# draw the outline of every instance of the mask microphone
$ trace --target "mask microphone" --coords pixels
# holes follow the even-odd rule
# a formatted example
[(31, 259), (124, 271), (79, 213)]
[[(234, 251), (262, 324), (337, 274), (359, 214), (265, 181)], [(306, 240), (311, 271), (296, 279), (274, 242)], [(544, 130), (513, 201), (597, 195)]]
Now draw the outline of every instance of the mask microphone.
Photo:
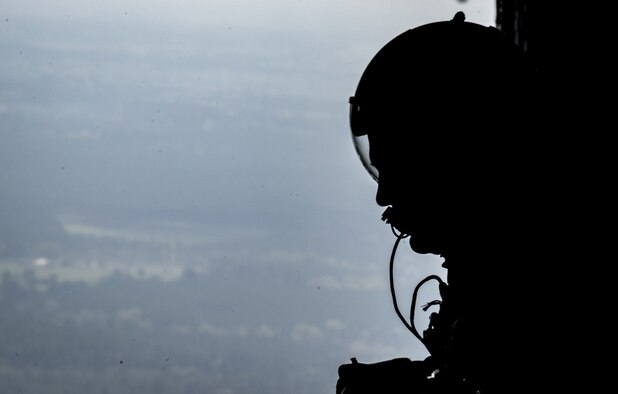
[(392, 213), (392, 207), (388, 206), (385, 211), (382, 213), (381, 220), (390, 225)]

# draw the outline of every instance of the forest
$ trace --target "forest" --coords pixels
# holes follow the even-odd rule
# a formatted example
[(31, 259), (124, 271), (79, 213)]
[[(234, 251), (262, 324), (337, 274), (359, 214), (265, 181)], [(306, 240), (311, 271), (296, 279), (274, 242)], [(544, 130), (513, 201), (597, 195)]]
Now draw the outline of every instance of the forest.
[[(234, 316), (233, 304), (228, 305), (215, 297), (216, 289), (206, 291), (214, 282), (208, 276), (189, 270), (176, 280), (140, 279), (127, 274), (115, 273), (95, 283), (59, 281), (55, 276), (43, 279), (29, 269), (19, 273), (3, 272), (0, 287), (0, 328), (3, 340), (0, 344), (0, 380), (2, 393), (183, 393), (328, 392), (334, 383), (335, 370), (319, 369), (318, 359), (324, 360), (325, 353), (316, 354), (304, 341), (281, 340), (279, 330), (258, 322), (254, 327), (233, 324), (242, 320)], [(217, 312), (216, 321), (208, 322), (208, 315)], [(299, 358), (289, 357), (295, 353)]]

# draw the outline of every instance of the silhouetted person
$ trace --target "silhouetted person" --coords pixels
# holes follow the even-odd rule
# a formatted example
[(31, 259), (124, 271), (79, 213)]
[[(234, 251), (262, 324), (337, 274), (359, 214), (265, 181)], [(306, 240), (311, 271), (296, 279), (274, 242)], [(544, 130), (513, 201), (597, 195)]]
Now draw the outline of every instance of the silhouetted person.
[[(440, 285), (441, 303), (421, 337), (431, 356), (424, 360), (395, 359), (373, 364), (351, 363), (340, 366), (336, 393), (469, 393), (544, 392), (557, 384), (551, 369), (559, 365), (561, 339), (557, 321), (562, 318), (565, 289), (555, 285), (561, 254), (556, 252), (560, 241), (560, 209), (556, 204), (564, 190), (554, 177), (555, 147), (538, 126), (546, 123), (540, 118), (544, 95), (537, 82), (536, 69), (527, 62), (520, 49), (497, 29), (468, 22), (460, 12), (452, 20), (427, 24), (402, 33), (380, 50), (367, 67), (351, 100), (350, 121), (357, 148), (365, 167), (378, 182), (377, 204), (388, 208), (384, 218), (416, 253), (429, 253), (443, 256), (448, 280)], [(365, 138), (368, 150), (360, 146)]]

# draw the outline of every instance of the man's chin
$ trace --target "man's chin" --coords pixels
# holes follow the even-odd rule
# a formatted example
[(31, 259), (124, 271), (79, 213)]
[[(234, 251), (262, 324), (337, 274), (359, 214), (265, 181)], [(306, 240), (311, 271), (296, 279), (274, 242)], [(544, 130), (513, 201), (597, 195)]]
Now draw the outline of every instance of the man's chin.
[(434, 240), (429, 240), (423, 237), (415, 236), (410, 236), (409, 242), (411, 249), (415, 252), (419, 254), (432, 254), (439, 255), (443, 253), (442, 247)]

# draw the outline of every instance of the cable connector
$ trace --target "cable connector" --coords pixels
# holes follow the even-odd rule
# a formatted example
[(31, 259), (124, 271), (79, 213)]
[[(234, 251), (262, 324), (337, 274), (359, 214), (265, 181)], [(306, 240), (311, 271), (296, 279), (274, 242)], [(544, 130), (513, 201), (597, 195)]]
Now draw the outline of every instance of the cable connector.
[(441, 305), (441, 301), (439, 300), (434, 300), (426, 304), (421, 306), (421, 307), (425, 313), (431, 306), (437, 305)]

